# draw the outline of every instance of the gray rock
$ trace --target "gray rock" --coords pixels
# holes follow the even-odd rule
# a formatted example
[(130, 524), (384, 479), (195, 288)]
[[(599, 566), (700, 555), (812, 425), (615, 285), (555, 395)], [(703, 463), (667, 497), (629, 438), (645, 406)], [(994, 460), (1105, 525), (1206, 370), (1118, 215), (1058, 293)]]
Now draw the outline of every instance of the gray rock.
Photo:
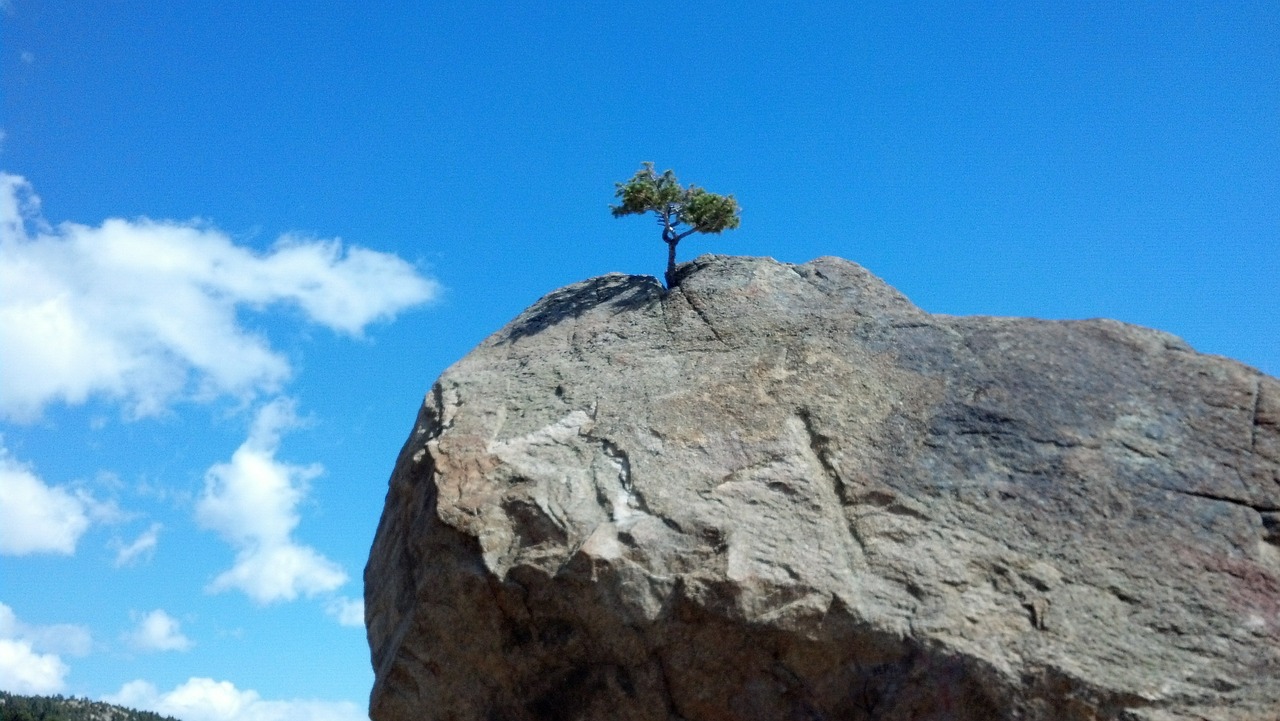
[(433, 387), (396, 465), (365, 577), (368, 632), (376, 678), (370, 708), (374, 721), (537, 719), (869, 719), (1280, 719), (1280, 381), (1226, 358), (1198, 354), (1173, 335), (1107, 320), (1067, 321), (928, 315), (859, 265), (828, 257), (795, 267), (766, 259), (705, 256), (681, 267), (679, 285), (667, 294), (654, 278), (613, 274), (569, 286), (544, 298), (444, 373)]

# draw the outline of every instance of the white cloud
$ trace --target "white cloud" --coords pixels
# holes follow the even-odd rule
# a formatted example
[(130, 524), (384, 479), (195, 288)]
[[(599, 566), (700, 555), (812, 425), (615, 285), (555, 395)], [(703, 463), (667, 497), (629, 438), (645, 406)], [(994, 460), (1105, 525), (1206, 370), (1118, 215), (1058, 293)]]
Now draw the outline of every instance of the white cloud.
[(236, 588), (263, 604), (332, 591), (348, 580), (343, 569), (311, 548), (295, 542), (291, 535), (299, 522), (297, 506), (307, 493), (307, 483), (324, 471), (318, 464), (298, 466), (275, 459), (281, 434), (298, 424), (293, 402), (280, 397), (260, 409), (247, 439), (234, 453), (230, 461), (212, 466), (206, 474), (205, 487), (195, 509), (199, 524), (216, 532), (238, 549), (235, 565), (215, 579), (209, 588), (213, 593)]
[(28, 642), (36, 649), (44, 652), (68, 654), (74, 656), (85, 656), (91, 651), (92, 639), (87, 627), (70, 624), (31, 625), (21, 622), (11, 608), (4, 603), (0, 603), (0, 639), (17, 640)]
[(88, 654), (92, 643), (88, 630), (83, 627), (66, 624), (43, 626), (31, 626), (20, 621), (9, 606), (0, 602), (0, 689), (21, 694), (49, 694), (62, 691), (69, 668), (57, 654), (62, 653), (81, 656)]
[(135, 648), (145, 651), (187, 651), (195, 644), (181, 632), (179, 621), (160, 609), (157, 609), (143, 616), (134, 630), (126, 638)]
[(0, 688), (14, 693), (43, 695), (57, 692), (63, 689), (69, 669), (56, 654), (35, 654), (30, 643), (8, 639), (0, 639)]
[(364, 627), (365, 623), (364, 612), (364, 603), (362, 599), (352, 599), (344, 596), (340, 596), (333, 599), (326, 604), (325, 609), (326, 613), (337, 620), (340, 625), (351, 627)]
[(239, 551), (234, 566), (214, 579), (208, 589), (214, 593), (234, 589), (241, 590), (256, 601), (265, 604), (285, 600), (293, 600), (301, 594), (312, 596), (332, 590), (346, 583), (348, 577), (341, 567), (309, 547), (290, 542), (275, 545), (259, 545)]
[(344, 248), (340, 241), (281, 237), (267, 254), (235, 244), (225, 233), (205, 225), (167, 221), (109, 219), (95, 227), (66, 222), (53, 228), (40, 218), (38, 198), (24, 178), (0, 172), (0, 364), (0, 416), (19, 421), (33, 421), (49, 403), (79, 404), (96, 395), (123, 401), (132, 416), (156, 415), (177, 399), (244, 398), (277, 391), (292, 373), (289, 363), (264, 337), (245, 328), (237, 314), (242, 309), (262, 310), (282, 302), (300, 308), (308, 320), (357, 337), (366, 326), (436, 297), (439, 287), (396, 256), (356, 247)]
[(230, 682), (195, 677), (163, 694), (151, 683), (139, 680), (126, 683), (117, 694), (104, 697), (107, 702), (142, 709), (191, 721), (368, 721), (368, 715), (354, 703), (310, 700), (264, 700), (253, 690), (239, 690)]
[(12, 458), (4, 447), (0, 445), (0, 555), (24, 555), (38, 553), (74, 554), (77, 542), (89, 526), (91, 509), (85, 499), (59, 487), (47, 485), (26, 465)]
[(115, 500), (101, 500), (94, 497), (88, 492), (78, 488), (75, 495), (83, 504), (92, 522), (98, 524), (117, 524), (127, 522), (133, 515), (121, 509)]
[(134, 564), (141, 559), (150, 560), (158, 544), (159, 533), (163, 526), (159, 523), (153, 523), (148, 529), (141, 534), (133, 541), (127, 544), (117, 541), (114, 545), (117, 552), (114, 564), (117, 568)]

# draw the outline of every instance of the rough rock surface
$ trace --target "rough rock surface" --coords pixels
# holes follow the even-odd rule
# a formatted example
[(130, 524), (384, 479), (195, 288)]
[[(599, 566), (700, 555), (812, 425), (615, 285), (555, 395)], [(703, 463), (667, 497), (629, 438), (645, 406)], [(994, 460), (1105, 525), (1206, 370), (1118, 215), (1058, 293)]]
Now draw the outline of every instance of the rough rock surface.
[(764, 259), (705, 256), (681, 267), (679, 285), (668, 293), (651, 277), (610, 275), (569, 286), (544, 298), (443, 374), (432, 389), (396, 465), (366, 574), (366, 614), (376, 680), (370, 705), (373, 720), (726, 719), (1280, 719), (1280, 381), (1231, 360), (1197, 353), (1172, 335), (1107, 320), (1070, 322), (929, 315), (860, 266), (830, 257), (795, 266)]

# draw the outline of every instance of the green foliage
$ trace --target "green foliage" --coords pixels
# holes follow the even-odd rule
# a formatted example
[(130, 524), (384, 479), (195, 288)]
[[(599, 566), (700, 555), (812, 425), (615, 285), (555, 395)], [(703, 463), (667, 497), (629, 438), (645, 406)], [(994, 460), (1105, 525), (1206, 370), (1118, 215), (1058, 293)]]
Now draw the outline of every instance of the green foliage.
[(0, 721), (176, 721), (175, 719), (150, 712), (133, 710), (101, 702), (58, 696), (49, 697), (16, 695), (0, 691)]
[(727, 229), (736, 229), (740, 223), (738, 214), (740, 210), (733, 195), (723, 196), (707, 192), (696, 186), (691, 186), (686, 192), (686, 198), (680, 213), (681, 219), (693, 227), (697, 232), (717, 234)]
[(616, 195), (622, 202), (616, 206), (611, 206), (612, 216), (619, 217), (631, 214), (641, 214), (651, 211), (662, 213), (669, 204), (681, 202), (685, 193), (672, 170), (668, 169), (661, 175), (656, 174), (653, 162), (644, 162), (640, 170), (626, 183), (617, 183)]
[(694, 185), (683, 188), (670, 168), (658, 175), (653, 163), (646, 161), (629, 181), (616, 184), (615, 196), (621, 201), (610, 207), (614, 217), (654, 212), (662, 228), (662, 238), (669, 248), (667, 274), (668, 287), (673, 283), (676, 246), (680, 240), (695, 232), (716, 234), (739, 227), (739, 207), (733, 195), (718, 195)]

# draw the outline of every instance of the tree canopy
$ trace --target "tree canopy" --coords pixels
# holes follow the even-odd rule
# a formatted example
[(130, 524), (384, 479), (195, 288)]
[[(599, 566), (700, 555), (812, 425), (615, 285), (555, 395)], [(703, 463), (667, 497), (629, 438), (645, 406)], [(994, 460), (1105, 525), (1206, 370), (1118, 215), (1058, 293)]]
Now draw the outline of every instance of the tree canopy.
[(624, 183), (616, 183), (615, 195), (621, 202), (610, 207), (614, 217), (653, 212), (662, 228), (662, 239), (668, 246), (668, 260), (666, 278), (668, 288), (673, 284), (675, 267), (676, 247), (680, 240), (694, 233), (718, 234), (723, 231), (739, 227), (740, 208), (734, 196), (711, 193), (696, 185), (682, 186), (672, 170), (657, 173), (652, 162), (644, 162), (631, 179)]

